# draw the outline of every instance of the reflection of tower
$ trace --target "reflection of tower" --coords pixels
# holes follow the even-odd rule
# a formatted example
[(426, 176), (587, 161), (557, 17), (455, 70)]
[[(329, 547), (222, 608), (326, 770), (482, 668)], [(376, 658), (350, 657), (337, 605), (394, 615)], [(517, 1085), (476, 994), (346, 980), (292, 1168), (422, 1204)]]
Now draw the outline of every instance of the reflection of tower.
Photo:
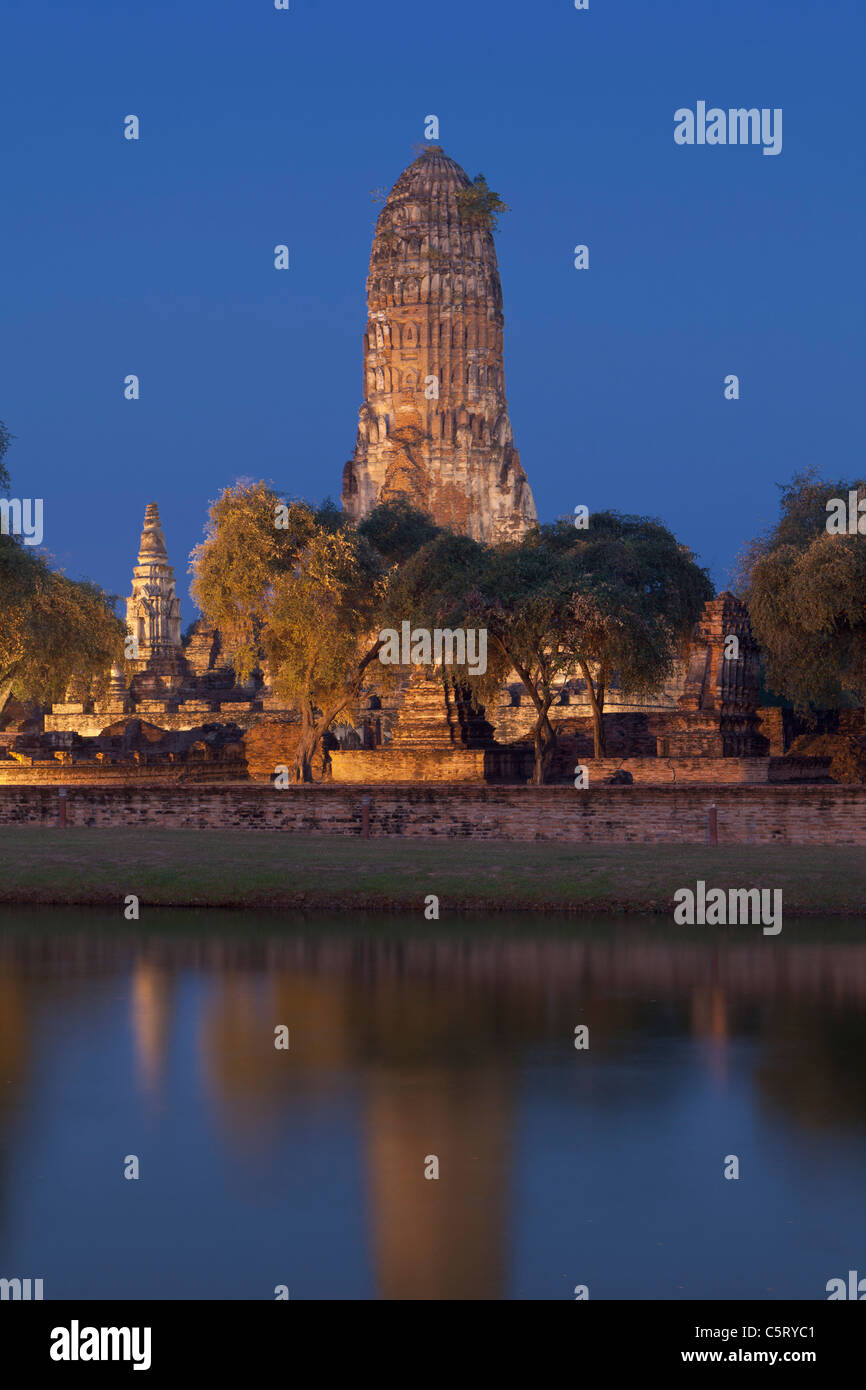
[[(346, 1073), (358, 1076), (362, 1087), (370, 1229), (380, 1298), (499, 1298), (505, 1279), (506, 1186), (509, 1174), (513, 1060), (489, 1051), (495, 1022), (508, 1009), (512, 1036), (521, 1034), (527, 1022), (498, 992), (485, 997), (479, 1028), (483, 1057), (470, 1064), (452, 1053), (455, 1016), (423, 978), (378, 978), (392, 963), (386, 942), (368, 951), (365, 971), (359, 972), (353, 946), (330, 947), (330, 958), (311, 969), (271, 967), (268, 975), (230, 972), (211, 980), (198, 1021), (200, 1067), (232, 1146), (262, 1156), (273, 1154), (273, 1130), (288, 1106), (311, 1096), (321, 1099), (333, 1083), (343, 1087)], [(274, 1049), (273, 1028), (281, 1022), (290, 1028), (290, 1053)], [(441, 1160), (439, 1181), (424, 1179), (424, 1157), (432, 1152)]]
[(157, 1092), (163, 1077), (171, 1018), (173, 998), (172, 975), (139, 959), (133, 967), (131, 998), (131, 1025), (140, 1082), (144, 1090), (151, 1094)]
[[(379, 1298), (398, 1300), (501, 1298), (505, 1292), (507, 1213), (513, 1115), (514, 1040), (524, 1037), (534, 1015), (534, 1001), (497, 988), (479, 987), (465, 958), (456, 952), (444, 958), (420, 945), (409, 970), (403, 970), (403, 948), (385, 945), (379, 954), (376, 986), (363, 997), (363, 1011), (355, 1026), (373, 1045), (366, 1062), (364, 1122), (371, 1232)], [(439, 1179), (424, 1177), (425, 1160), (431, 1154), (439, 1160)]]
[[(446, 1064), (420, 1074), (413, 1070), (399, 1087), (399, 1073), (377, 1067), (370, 1079), (365, 1117), (373, 1242), (380, 1298), (392, 1300), (441, 1300), (497, 1299), (503, 1297), (506, 1272), (506, 1213), (512, 1110), (510, 1087), (495, 1065), (465, 1069)], [(424, 1178), (424, 1160), (435, 1153), (440, 1165), (438, 1180)]]
[(702, 1037), (708, 1041), (710, 1069), (718, 1081), (727, 1078), (729, 1034), (728, 1003), (725, 988), (719, 979), (719, 953), (715, 947), (710, 953), (708, 982), (695, 983), (690, 992), (690, 1024), (692, 1036)]
[(473, 211), (462, 196), (471, 184), (461, 166), (432, 145), (399, 177), (380, 214), (372, 248), (367, 289), (369, 314), (364, 343), (364, 393), (354, 458), (344, 468), (343, 507), (355, 521), (365, 516), (378, 501), (404, 496), (440, 524), (488, 542), (519, 538), (536, 518), (533, 498), (512, 437), (504, 385), (502, 295), (493, 236), (482, 211)]

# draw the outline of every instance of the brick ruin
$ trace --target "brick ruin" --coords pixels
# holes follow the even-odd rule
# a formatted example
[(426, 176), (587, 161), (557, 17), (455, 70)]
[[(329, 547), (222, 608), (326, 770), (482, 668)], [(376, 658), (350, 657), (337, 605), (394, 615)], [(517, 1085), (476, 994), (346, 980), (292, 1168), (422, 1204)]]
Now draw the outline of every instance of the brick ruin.
[[(381, 500), (404, 496), (442, 525), (491, 543), (519, 539), (536, 519), (534, 501), (514, 443), (505, 394), (502, 294), (491, 227), (460, 204), (471, 182), (460, 166), (436, 147), (428, 147), (398, 178), (378, 217), (367, 284), (368, 316), (363, 349), (363, 401), (354, 456), (343, 472), (343, 508), (356, 521)], [(127, 630), (138, 646), (112, 673), (104, 696), (76, 686), (46, 714), (9, 702), (0, 715), (0, 783), (152, 776), (272, 779), (276, 767), (294, 761), (298, 716), (271, 692), (265, 671), (241, 684), (222, 654), (219, 633), (199, 620), (182, 639), (180, 605), (156, 502), (148, 503), (126, 611)], [(605, 718), (609, 756), (593, 775), (612, 776), (627, 761), (636, 781), (741, 781), (826, 777), (832, 756), (836, 778), (852, 779), (866, 764), (863, 721), (846, 732), (844, 750), (806, 741), (784, 771), (777, 766), (797, 734), (791, 712), (759, 708), (759, 655), (743, 604), (727, 592), (707, 603), (684, 656), (666, 686), (644, 699), (628, 699), (615, 686), (608, 691)], [(396, 695), (370, 690), (325, 739), (315, 774), (339, 781), (524, 782), (531, 776), (533, 707), (516, 676), (505, 684), (496, 703), (482, 712), (436, 677), (409, 672)], [(560, 743), (550, 779), (571, 783), (576, 764), (593, 759), (592, 724), (585, 683), (575, 675), (561, 682), (550, 716)]]
[[(128, 630), (137, 638), (137, 653), (127, 661), (128, 676), (115, 666), (105, 698), (90, 700), (82, 690), (43, 717), (37, 707), (9, 702), (0, 719), (0, 784), (166, 778), (179, 781), (246, 778), (272, 782), (277, 766), (292, 766), (298, 734), (297, 715), (271, 694), (262, 672), (244, 687), (222, 658), (218, 632), (198, 621), (184, 644), (180, 635), (180, 608), (156, 504), (148, 505), (127, 611)], [(759, 654), (744, 606), (728, 592), (707, 603), (684, 656), (665, 688), (642, 700), (626, 699), (615, 686), (609, 691), (605, 716), (609, 757), (594, 765), (593, 777), (606, 779), (626, 770), (636, 782), (684, 781), (740, 782), (827, 779), (834, 750), (821, 743), (793, 748), (798, 757), (784, 757), (800, 729), (788, 711), (759, 708)], [(522, 783), (531, 779), (533, 707), (516, 676), (503, 687), (495, 707), (476, 709), (468, 691), (450, 689), (440, 677), (415, 669), (394, 694), (377, 693), (374, 685), (326, 738), (316, 760), (316, 777), (348, 782)], [(572, 677), (562, 681), (550, 714), (559, 743), (548, 780), (571, 784), (577, 763), (593, 763), (592, 717), (583, 679)], [(852, 755), (832, 763), (837, 780), (866, 757), (862, 712), (847, 712)]]
[[(492, 542), (519, 538), (536, 518), (532, 497), (514, 446), (504, 389), (502, 294), (491, 229), (466, 217), (459, 200), (471, 182), (458, 164), (431, 146), (399, 177), (379, 216), (371, 254), (363, 364), (364, 396), (354, 457), (344, 469), (343, 507), (355, 521), (366, 515), (378, 501), (403, 495), (441, 525)], [(707, 758), (762, 758), (770, 751), (759, 713), (759, 655), (743, 605), (728, 592), (707, 604), (685, 658), (666, 687), (643, 702), (627, 702), (615, 688), (610, 693), (606, 718), (610, 751), (621, 757)], [(341, 748), (331, 759), (332, 776), (343, 779), (403, 777), (430, 780), (522, 779), (531, 769), (530, 731), (535, 713), (515, 676), (495, 707), (481, 716), (459, 707), (440, 681), (415, 676), (408, 679), (398, 696), (384, 701), (374, 690), (353, 713), (353, 725), (361, 730), (361, 748), (351, 742), (353, 730), (344, 725)], [(583, 680), (564, 680), (551, 716), (561, 739), (552, 777), (563, 779), (576, 760), (592, 756), (591, 717)], [(725, 658), (725, 642), (734, 637), (740, 648), (736, 659)]]
[[(179, 779), (248, 776), (248, 752), (245, 740), (263, 722), (269, 723), (292, 753), (291, 731), (297, 716), (271, 693), (264, 673), (259, 672), (247, 683), (239, 683), (231, 666), (224, 660), (218, 631), (199, 620), (192, 627), (185, 642), (181, 635), (181, 609), (156, 502), (147, 505), (130, 595), (126, 602), (126, 631), (135, 641), (123, 666), (113, 666), (104, 696), (77, 685), (68, 689), (66, 699), (43, 716), (38, 707), (10, 701), (0, 715), (0, 782), (92, 780), (150, 776), (158, 771)], [(251, 757), (257, 771), (262, 760)]]
[(262, 673), (255, 674), (248, 683), (239, 683), (231, 666), (224, 660), (218, 631), (200, 620), (194, 624), (185, 642), (181, 635), (181, 615), (173, 567), (169, 561), (157, 503), (147, 504), (137, 559), (133, 572), (132, 592), (126, 602), (126, 630), (137, 644), (123, 666), (112, 667), (107, 696), (95, 700), (89, 690), (70, 688), (65, 701), (54, 705), (44, 721), (45, 733), (75, 733), (84, 738), (96, 738), (109, 724), (125, 717), (142, 719), (167, 731), (189, 731), (208, 723), (235, 724), (242, 728), (251, 726), (263, 713), (290, 715), (281, 701), (273, 696)]
[[(589, 764), (595, 777), (610, 778), (625, 769), (635, 781), (663, 783), (677, 781), (736, 782), (828, 779), (830, 758), (824, 749), (790, 759), (785, 740), (774, 735), (779, 711), (760, 708), (759, 654), (744, 605), (727, 591), (706, 604), (683, 659), (664, 688), (643, 699), (627, 698), (615, 687), (608, 692), (605, 716), (608, 758), (594, 762), (591, 711), (584, 680), (575, 676), (562, 680), (549, 715), (559, 741), (548, 779), (555, 784), (573, 783), (575, 765)], [(331, 775), (336, 781), (357, 782), (415, 781), (518, 782), (530, 780), (534, 763), (531, 733), (535, 710), (516, 676), (503, 687), (497, 705), (481, 711), (445, 687), (443, 680), (414, 672), (390, 701), (375, 695), (355, 713), (355, 722), (375, 729), (375, 738), (365, 737), (363, 749), (345, 747), (331, 754)]]
[(367, 285), (368, 317), (363, 346), (363, 398), (353, 459), (344, 466), (342, 508), (357, 522), (380, 501), (405, 495), (440, 524), (488, 543), (520, 538), (536, 517), (532, 495), (515, 446), (506, 403), (503, 352), (504, 320), (502, 294), (492, 231), (483, 218), (469, 217), (457, 198), (471, 183), (464, 170), (437, 147), (430, 147), (401, 174), (381, 210), (373, 243)]

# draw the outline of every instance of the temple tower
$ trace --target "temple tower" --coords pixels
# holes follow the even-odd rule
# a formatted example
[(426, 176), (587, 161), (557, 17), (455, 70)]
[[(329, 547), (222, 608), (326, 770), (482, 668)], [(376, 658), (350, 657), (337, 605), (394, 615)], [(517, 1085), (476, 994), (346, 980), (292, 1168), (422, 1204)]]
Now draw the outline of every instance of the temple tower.
[(344, 466), (343, 509), (357, 522), (380, 501), (403, 496), (445, 526), (489, 543), (519, 538), (536, 519), (533, 498), (514, 443), (506, 403), (503, 358), (504, 316), (494, 240), (488, 221), (457, 200), (471, 182), (461, 167), (436, 147), (429, 147), (398, 179), (378, 217), (367, 284), (368, 318), (363, 351), (363, 396), (354, 458)]
[(148, 503), (146, 509), (137, 563), (133, 571), (132, 595), (127, 599), (126, 612), (127, 631), (138, 639), (138, 659), (147, 663), (156, 657), (171, 656), (181, 650), (180, 619), (180, 604), (176, 595), (174, 569), (169, 563), (157, 503)]

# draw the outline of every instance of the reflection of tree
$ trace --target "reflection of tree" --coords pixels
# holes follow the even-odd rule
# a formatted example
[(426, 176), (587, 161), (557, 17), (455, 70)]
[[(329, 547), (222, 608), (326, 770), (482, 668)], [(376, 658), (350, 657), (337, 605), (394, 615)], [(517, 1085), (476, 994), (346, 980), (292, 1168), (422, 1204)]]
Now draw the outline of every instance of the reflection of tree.
[(0, 969), (0, 1089), (0, 1099), (6, 1094), (5, 1087), (18, 1084), (22, 1076), (28, 1053), (23, 987), (15, 971), (3, 965)]
[(767, 1013), (760, 1031), (763, 1044), (762, 1059), (756, 1071), (756, 1087), (767, 1108), (789, 1122), (810, 1130), (825, 1130), (837, 1127), (863, 1127), (866, 1120), (866, 1072), (863, 1061), (866, 1051), (866, 1016), (851, 1009), (841, 1013), (796, 1006), (780, 1001)]
[(3, 1136), (3, 1142), (0, 1146), (0, 1214), (5, 1215), (5, 1178), (7, 1158), (13, 1154), (14, 1125), (20, 1120), (24, 1087), (28, 1075), (31, 1050), (29, 1022), (26, 1007), (26, 991), (14, 967), (0, 963), (0, 1132)]

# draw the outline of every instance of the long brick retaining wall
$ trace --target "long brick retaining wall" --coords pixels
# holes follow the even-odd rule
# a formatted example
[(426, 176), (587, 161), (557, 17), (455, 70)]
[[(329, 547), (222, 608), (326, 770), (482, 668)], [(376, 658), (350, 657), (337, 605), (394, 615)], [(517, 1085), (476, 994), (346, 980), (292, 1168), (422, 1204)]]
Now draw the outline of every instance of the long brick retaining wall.
[[(481, 750), (427, 751), (382, 748), (374, 750), (335, 751), (331, 755), (333, 781), (346, 784), (413, 782), (490, 782), (505, 781), (530, 781), (534, 761), (531, 750), (498, 749), (488, 753)], [(755, 783), (827, 780), (831, 758), (785, 757), (682, 757), (674, 758), (656, 757), (588, 758), (583, 761), (590, 787), (597, 785), (621, 770), (630, 773), (634, 783), (660, 785), (685, 784)], [(524, 776), (515, 775), (519, 767)]]
[[(362, 822), (361, 795), (370, 795), (370, 836), (426, 836), (482, 839), (672, 843), (705, 843), (709, 808), (716, 805), (719, 843), (866, 844), (866, 786), (860, 784), (597, 787), (581, 791), (566, 787), (533, 787), (378, 785), (368, 787), (327, 784), (276, 789), (259, 783), (186, 785), (70, 786), (67, 794), (68, 824), (79, 826), (136, 826), (206, 828), (239, 828), (340, 835), (360, 835)], [(57, 824), (58, 789), (44, 786), (0, 787), (0, 825)], [(0, 861), (5, 846), (0, 835)]]

